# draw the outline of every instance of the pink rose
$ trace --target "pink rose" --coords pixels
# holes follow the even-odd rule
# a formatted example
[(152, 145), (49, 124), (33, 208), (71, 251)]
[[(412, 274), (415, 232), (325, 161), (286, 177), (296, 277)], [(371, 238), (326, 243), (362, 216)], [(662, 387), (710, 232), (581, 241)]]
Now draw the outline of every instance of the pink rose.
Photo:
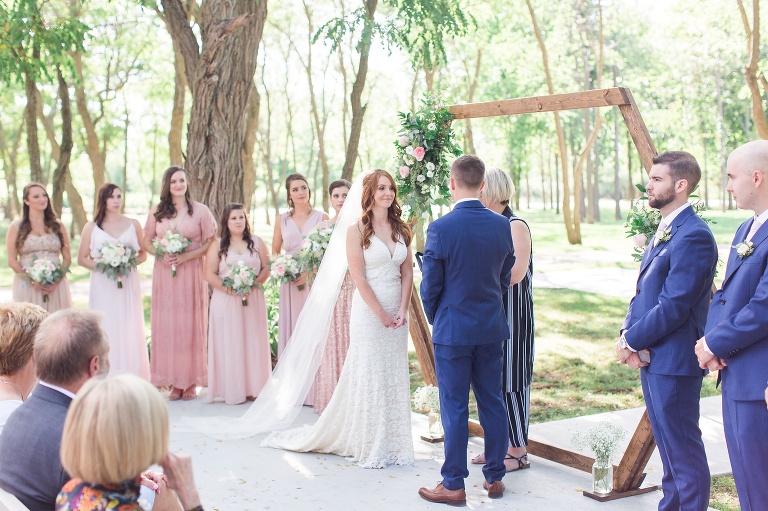
[(276, 267), (276, 271), (278, 275), (283, 276), (285, 273), (285, 268), (283, 265), (279, 265)]
[(410, 170), (408, 166), (401, 166), (399, 169), (399, 173), (402, 179), (403, 178), (404, 179), (408, 177), (410, 173)]
[(425, 150), (421, 145), (413, 150), (413, 157), (418, 161), (422, 161), (425, 155)]
[(404, 135), (398, 139), (398, 144), (402, 147), (404, 147), (408, 145), (410, 141), (409, 137)]

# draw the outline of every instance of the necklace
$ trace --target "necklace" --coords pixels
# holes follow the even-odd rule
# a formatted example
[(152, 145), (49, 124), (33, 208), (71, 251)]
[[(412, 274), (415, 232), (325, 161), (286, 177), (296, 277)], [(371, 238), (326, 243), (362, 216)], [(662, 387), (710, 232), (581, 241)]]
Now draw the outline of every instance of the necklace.
[(25, 400), (24, 396), (20, 389), (13, 383), (3, 378), (0, 378), (0, 382), (1, 381), (5, 384), (12, 386), (19, 394), (22, 402)]

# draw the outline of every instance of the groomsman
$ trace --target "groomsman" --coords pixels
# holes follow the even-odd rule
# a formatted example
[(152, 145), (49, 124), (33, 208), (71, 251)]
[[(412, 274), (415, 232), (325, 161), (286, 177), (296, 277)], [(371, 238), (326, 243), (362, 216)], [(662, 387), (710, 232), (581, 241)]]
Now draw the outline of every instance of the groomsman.
[(704, 374), (692, 350), (703, 333), (717, 260), (717, 247), (709, 227), (694, 211), (687, 200), (701, 178), (700, 168), (694, 157), (687, 152), (673, 151), (654, 157), (647, 188), (649, 206), (659, 210), (662, 217), (657, 233), (648, 243), (640, 268), (635, 295), (631, 302), (616, 348), (620, 361), (640, 370), (643, 393), (651, 425), (663, 464), (662, 497), (658, 507), (659, 511), (704, 511), (709, 507), (710, 477), (699, 424), (700, 393)]
[(741, 224), (734, 238), (722, 287), (714, 295), (707, 320), (706, 335), (696, 344), (696, 353), (701, 366), (720, 370), (722, 385), (722, 404), (725, 434), (733, 473), (742, 511), (768, 510), (768, 412), (764, 399), (768, 400), (768, 294), (768, 228), (765, 224), (768, 217), (768, 140), (748, 142), (733, 151), (728, 160), (728, 191), (732, 194), (738, 208), (752, 210), (755, 216)]

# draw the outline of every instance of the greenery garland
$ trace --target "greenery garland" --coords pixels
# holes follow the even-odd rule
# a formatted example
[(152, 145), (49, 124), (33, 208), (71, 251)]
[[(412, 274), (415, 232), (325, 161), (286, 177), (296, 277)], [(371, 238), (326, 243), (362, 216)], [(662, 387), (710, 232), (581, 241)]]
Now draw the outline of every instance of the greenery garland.
[(431, 217), (431, 206), (436, 205), (448, 205), (450, 201), (449, 180), (450, 170), (447, 159), (447, 155), (460, 156), (462, 151), (454, 141), (454, 133), (451, 127), (453, 117), (446, 105), (434, 96), (425, 95), (420, 108), (416, 112), (400, 113), (401, 126), (394, 144), (396, 148), (395, 177), (403, 207), (403, 219), (408, 222), (420, 219), (427, 220)]

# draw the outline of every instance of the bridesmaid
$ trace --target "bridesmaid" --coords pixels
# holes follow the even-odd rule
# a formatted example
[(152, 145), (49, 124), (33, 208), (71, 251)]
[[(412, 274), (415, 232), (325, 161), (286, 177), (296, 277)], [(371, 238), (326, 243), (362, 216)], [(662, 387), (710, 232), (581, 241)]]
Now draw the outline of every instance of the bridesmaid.
[[(348, 271), (342, 283), (339, 295), (333, 312), (329, 334), (325, 347), (322, 361), (315, 378), (314, 385), (314, 411), (319, 414), (325, 409), (337, 385), (341, 371), (343, 367), (350, 341), (349, 332), (351, 302), (355, 287), (354, 283)], [(341, 179), (331, 183), (329, 187), (329, 196), (336, 215), (332, 220), (321, 223), (322, 227), (334, 226), (339, 217), (339, 214), (351, 187), (351, 182)]]
[[(191, 200), (184, 169), (172, 165), (163, 174), (159, 204), (151, 209), (144, 228), (144, 249), (154, 254), (153, 239), (163, 237), (167, 231), (177, 232), (192, 242), (182, 253), (155, 259), (153, 274), (151, 317), (151, 382), (158, 387), (171, 386), (169, 400), (191, 400), (197, 398), (196, 385), (207, 386), (207, 366), (206, 343), (208, 312), (208, 286), (204, 279), (203, 257), (216, 235), (216, 222), (208, 208), (204, 204)], [(177, 277), (172, 277), (172, 264), (177, 268)]]
[[(15, 220), (10, 224), (6, 238), (6, 246), (8, 258), (8, 266), (15, 272), (12, 292), (13, 300), (19, 302), (29, 302), (41, 306), (50, 313), (71, 307), (71, 295), (66, 275), (58, 283), (43, 286), (26, 279), (25, 268), (38, 258), (50, 260), (57, 264), (61, 263), (66, 271), (71, 263), (71, 255), (68, 234), (62, 222), (58, 220), (43, 184), (32, 182), (23, 188), (23, 215), (21, 220)], [(49, 296), (47, 300), (43, 300), (45, 295)]]
[(130, 373), (150, 380), (149, 360), (146, 343), (143, 306), (138, 271), (133, 271), (121, 280), (123, 287), (118, 289), (116, 282), (95, 268), (103, 246), (120, 242), (136, 250), (139, 263), (144, 263), (147, 255), (140, 242), (144, 237), (140, 223), (121, 214), (123, 195), (119, 187), (111, 182), (102, 186), (98, 192), (96, 210), (93, 222), (88, 222), (83, 229), (78, 255), (78, 264), (91, 270), (89, 298), (89, 308), (104, 312), (103, 327), (110, 341), (109, 360), (111, 374)]
[(240, 296), (222, 285), (223, 278), (229, 274), (231, 266), (241, 260), (258, 274), (256, 284), (263, 284), (269, 276), (269, 252), (264, 242), (257, 235), (252, 235), (243, 204), (229, 204), (224, 208), (220, 220), (220, 238), (211, 244), (206, 255), (205, 270), (206, 279), (213, 289), (210, 306), (208, 336), (209, 398), (211, 402), (220, 397), (228, 404), (238, 404), (258, 395), (271, 374), (271, 356), (268, 337), (266, 303), (262, 289), (254, 287), (247, 296), (247, 306), (242, 305)]
[[(287, 201), (289, 206), (289, 211), (280, 215), (279, 219), (275, 223), (272, 245), (272, 254), (277, 255), (284, 249), (287, 254), (295, 254), (299, 252), (302, 246), (303, 238), (324, 220), (328, 220), (328, 215), (324, 212), (313, 209), (311, 203), (311, 193), (306, 178), (300, 174), (290, 174), (286, 180)], [(278, 360), (290, 338), (299, 315), (309, 293), (306, 276), (302, 274), (295, 282), (283, 284), (280, 289), (279, 298)], [(301, 291), (298, 286), (306, 286)]]

